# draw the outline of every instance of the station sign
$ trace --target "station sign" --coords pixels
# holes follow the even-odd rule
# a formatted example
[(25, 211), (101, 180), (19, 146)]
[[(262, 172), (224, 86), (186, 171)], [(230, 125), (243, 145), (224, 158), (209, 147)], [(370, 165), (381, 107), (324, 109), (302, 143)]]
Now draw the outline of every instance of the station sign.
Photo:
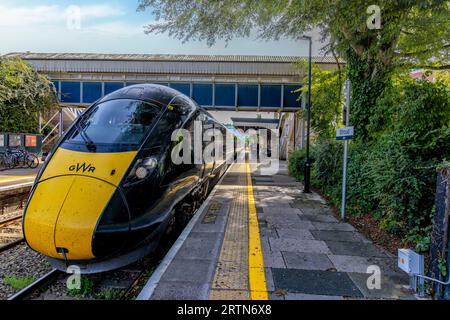
[(339, 128), (337, 129), (336, 136), (336, 140), (352, 140), (354, 135), (354, 127), (352, 126), (348, 126), (350, 127)]

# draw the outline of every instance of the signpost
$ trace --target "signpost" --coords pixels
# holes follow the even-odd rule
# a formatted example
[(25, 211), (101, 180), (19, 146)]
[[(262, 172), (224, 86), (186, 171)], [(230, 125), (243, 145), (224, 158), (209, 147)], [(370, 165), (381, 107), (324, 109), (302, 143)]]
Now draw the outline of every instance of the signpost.
[(341, 220), (345, 223), (346, 213), (346, 182), (348, 153), (348, 141), (353, 139), (354, 131), (354, 127), (348, 126), (349, 122), (350, 95), (350, 81), (346, 79), (345, 88), (345, 96), (346, 100), (345, 102), (344, 123), (347, 127), (337, 129), (336, 140), (344, 140), (344, 148), (343, 171), (342, 194), (341, 216)]
[(346, 127), (337, 129), (336, 138), (336, 140), (345, 140), (343, 141), (351, 140), (353, 139), (354, 131), (354, 127), (350, 126), (351, 127)]

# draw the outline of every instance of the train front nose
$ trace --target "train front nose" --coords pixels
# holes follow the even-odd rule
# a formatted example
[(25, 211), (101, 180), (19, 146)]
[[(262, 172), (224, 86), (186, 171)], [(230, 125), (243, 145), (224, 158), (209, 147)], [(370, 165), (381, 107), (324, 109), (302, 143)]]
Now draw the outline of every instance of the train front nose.
[(64, 251), (68, 260), (86, 260), (97, 257), (93, 250), (93, 238), (98, 222), (114, 193), (117, 189), (111, 184), (92, 177), (73, 175), (55, 177), (39, 182), (28, 205), (24, 221), (24, 231), (27, 242), (31, 248), (48, 256), (60, 259), (64, 259)]

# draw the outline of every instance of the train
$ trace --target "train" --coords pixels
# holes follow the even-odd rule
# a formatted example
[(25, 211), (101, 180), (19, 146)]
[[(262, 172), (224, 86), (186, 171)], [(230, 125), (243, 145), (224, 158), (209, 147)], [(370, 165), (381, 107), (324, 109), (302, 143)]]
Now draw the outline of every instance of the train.
[[(112, 270), (130, 264), (155, 251), (163, 235), (174, 228), (183, 228), (236, 157), (236, 149), (224, 153), (222, 158), (214, 157), (208, 160), (174, 163), (171, 154), (179, 141), (173, 141), (172, 135), (175, 130), (183, 129), (187, 132), (194, 132), (196, 123), (201, 123), (204, 129), (213, 128), (238, 140), (237, 135), (217, 121), (189, 97), (171, 88), (155, 84), (143, 84), (122, 88), (101, 98), (86, 109), (55, 144), (38, 174), (25, 207), (23, 218), (23, 232), (25, 240), (30, 248), (45, 255), (54, 268), (64, 271), (70, 266), (77, 265), (82, 273), (88, 274)], [(193, 145), (190, 149), (192, 159), (195, 149)], [(189, 143), (194, 145), (194, 139), (190, 139)], [(206, 142), (201, 139), (203, 146)]]

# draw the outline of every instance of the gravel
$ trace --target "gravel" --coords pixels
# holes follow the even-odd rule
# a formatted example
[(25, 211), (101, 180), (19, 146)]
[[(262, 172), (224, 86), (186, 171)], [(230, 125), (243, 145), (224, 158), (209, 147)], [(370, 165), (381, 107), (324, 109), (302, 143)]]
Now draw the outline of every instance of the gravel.
[(4, 283), (4, 278), (9, 276), (24, 277), (33, 277), (35, 280), (44, 275), (51, 270), (51, 266), (47, 261), (44, 256), (31, 250), (26, 244), (20, 244), (4, 252), (0, 252), (0, 299), (3, 300), (16, 293), (20, 289), (15, 289)]

